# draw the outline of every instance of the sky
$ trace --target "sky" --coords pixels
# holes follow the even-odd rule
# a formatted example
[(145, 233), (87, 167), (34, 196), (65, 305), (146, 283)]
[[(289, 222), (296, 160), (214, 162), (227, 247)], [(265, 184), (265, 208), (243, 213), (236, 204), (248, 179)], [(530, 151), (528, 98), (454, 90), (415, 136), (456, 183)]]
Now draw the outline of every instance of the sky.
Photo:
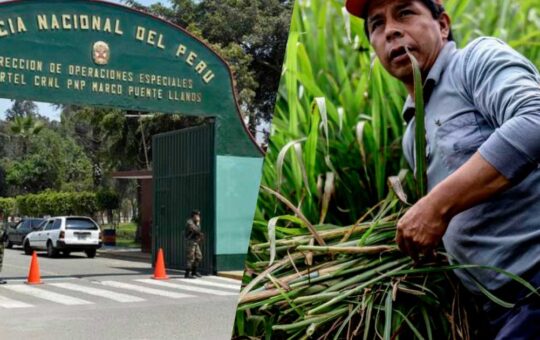
[[(49, 119), (54, 120), (60, 120), (60, 112), (55, 110), (51, 105), (52, 104), (47, 103), (35, 102), (38, 106), (38, 110), (39, 114), (49, 117)], [(5, 111), (12, 106), (11, 100), (7, 99), (0, 98), (0, 119), (3, 119), (5, 116)], [(169, 2), (166, 0), (162, 1), (148, 0), (138, 0), (139, 3), (148, 6), (160, 2), (165, 5), (169, 5)], [(123, 2), (119, 0), (106, 0), (109, 2), (118, 3), (122, 4)], [(6, 1), (8, 0), (0, 0), (0, 3)]]

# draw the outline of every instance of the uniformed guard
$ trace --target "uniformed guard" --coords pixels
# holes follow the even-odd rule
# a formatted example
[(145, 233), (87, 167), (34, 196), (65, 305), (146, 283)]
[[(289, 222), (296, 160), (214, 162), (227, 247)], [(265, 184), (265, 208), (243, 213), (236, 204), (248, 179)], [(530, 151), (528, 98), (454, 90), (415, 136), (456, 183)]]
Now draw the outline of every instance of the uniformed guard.
[(187, 242), (186, 255), (187, 261), (185, 274), (185, 278), (202, 277), (197, 271), (197, 267), (202, 260), (202, 253), (200, 249), (200, 243), (204, 240), (204, 235), (201, 230), (200, 223), (201, 219), (199, 210), (193, 210), (191, 214), (191, 218), (188, 219), (186, 223), (185, 236)]

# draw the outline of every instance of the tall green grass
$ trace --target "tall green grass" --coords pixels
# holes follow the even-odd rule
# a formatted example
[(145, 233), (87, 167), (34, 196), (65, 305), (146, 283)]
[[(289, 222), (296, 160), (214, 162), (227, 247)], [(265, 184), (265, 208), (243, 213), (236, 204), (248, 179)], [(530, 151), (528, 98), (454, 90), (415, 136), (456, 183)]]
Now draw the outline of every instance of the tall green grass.
[[(269, 145), (246, 265), (245, 288), (237, 316), (235, 334), (267, 338), (275, 334), (298, 338), (314, 335), (347, 337), (356, 330), (349, 329), (353, 323), (363, 324), (363, 338), (386, 338), (406, 334), (418, 338), (469, 338), (466, 309), (451, 307), (452, 318), (448, 318), (446, 307), (460, 305), (461, 294), (454, 280), (447, 278), (450, 267), (437, 263), (414, 269), (394, 247), (395, 223), (404, 209), (389, 191), (388, 178), (400, 173), (409, 202), (414, 202), (421, 193), (415, 193), (412, 176), (400, 170), (407, 167), (402, 155), (401, 140), (405, 127), (400, 113), (407, 92), (401, 84), (389, 76), (376, 59), (363, 32), (363, 21), (350, 17), (343, 9), (343, 1), (331, 0), (298, 0), (295, 8)], [(453, 20), (452, 29), (459, 47), (477, 37), (485, 35), (501, 37), (534, 63), (540, 66), (540, 0), (513, 1), (448, 0), (443, 2)], [(354, 278), (378, 274), (377, 280), (358, 290)], [(408, 303), (396, 303), (395, 294), (401, 289), (411, 296)], [(424, 304), (410, 308), (418, 289)], [(348, 257), (344, 251), (367, 252)], [(336, 293), (351, 294), (338, 301)], [(326, 277), (311, 281), (313, 273)], [(367, 294), (363, 288), (376, 289)], [(452, 292), (447, 300), (443, 295)]]

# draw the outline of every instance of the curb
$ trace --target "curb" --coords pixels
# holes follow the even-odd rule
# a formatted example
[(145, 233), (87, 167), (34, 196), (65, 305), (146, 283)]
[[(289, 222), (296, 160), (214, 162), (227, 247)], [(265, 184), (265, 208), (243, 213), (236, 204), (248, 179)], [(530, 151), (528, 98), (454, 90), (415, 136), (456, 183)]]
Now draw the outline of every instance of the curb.
[(237, 280), (242, 281), (243, 275), (243, 271), (225, 271), (221, 272), (217, 272), (217, 276), (233, 279)]
[(100, 257), (132, 261), (148, 263), (151, 264), (151, 255), (148, 253), (142, 253), (139, 251), (126, 251), (104, 250), (98, 250), (97, 254)]

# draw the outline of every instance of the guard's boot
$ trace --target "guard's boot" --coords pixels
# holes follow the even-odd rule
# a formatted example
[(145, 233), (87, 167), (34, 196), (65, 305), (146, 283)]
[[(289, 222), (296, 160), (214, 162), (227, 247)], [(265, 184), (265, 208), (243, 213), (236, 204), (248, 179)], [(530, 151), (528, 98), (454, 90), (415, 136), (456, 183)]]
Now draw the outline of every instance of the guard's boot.
[(191, 270), (192, 275), (193, 275), (200, 278), (201, 277), (203, 276), (197, 272), (197, 266), (194, 265), (192, 268), (192, 272)]
[(185, 276), (183, 277), (188, 278), (193, 278), (193, 277), (190, 272), (190, 269), (188, 268), (186, 268), (185, 272)]
[(0, 278), (0, 284), (5, 284), (8, 282), (5, 280)]

